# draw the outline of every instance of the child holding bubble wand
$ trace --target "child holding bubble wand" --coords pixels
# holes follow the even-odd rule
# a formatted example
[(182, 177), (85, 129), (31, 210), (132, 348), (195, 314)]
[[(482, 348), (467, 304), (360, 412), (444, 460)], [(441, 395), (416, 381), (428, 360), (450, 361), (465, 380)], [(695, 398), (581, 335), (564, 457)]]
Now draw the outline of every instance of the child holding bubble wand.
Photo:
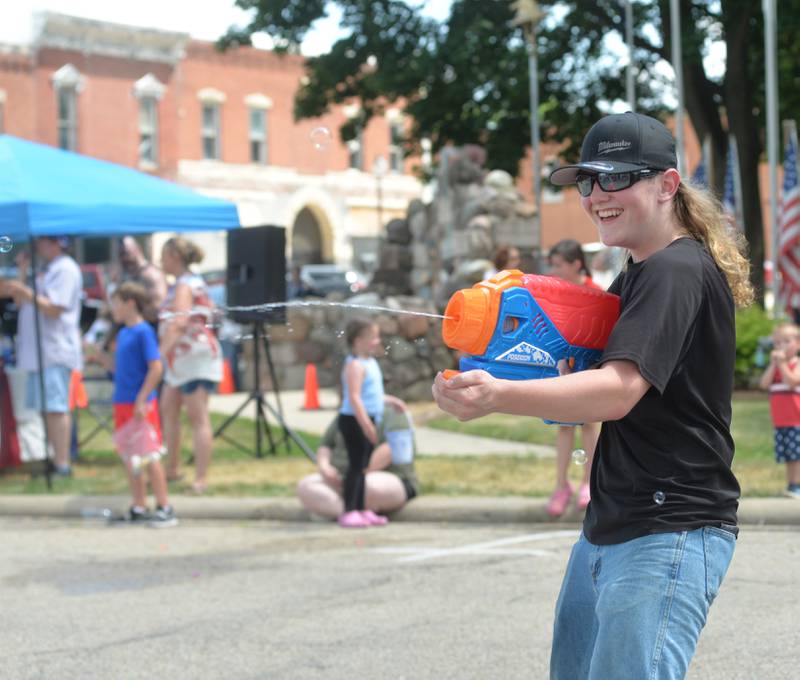
[[(149, 296), (143, 286), (134, 282), (124, 282), (113, 292), (111, 300), (111, 310), (114, 321), (122, 326), (117, 335), (113, 366), (108, 355), (96, 357), (114, 374), (114, 388), (112, 400), (114, 405), (115, 439), (120, 454), (125, 462), (132, 496), (132, 503), (126, 518), (132, 522), (146, 522), (157, 528), (172, 526), (178, 523), (168, 499), (166, 475), (160, 461), (161, 443), (161, 432), (156, 390), (163, 374), (163, 367), (159, 352), (157, 338), (151, 325), (144, 320), (143, 313), (149, 301)], [(147, 509), (145, 468), (158, 504), (152, 515)], [(124, 450), (141, 448), (144, 442), (146, 450), (140, 451)], [(140, 441), (133, 443), (135, 437)]]

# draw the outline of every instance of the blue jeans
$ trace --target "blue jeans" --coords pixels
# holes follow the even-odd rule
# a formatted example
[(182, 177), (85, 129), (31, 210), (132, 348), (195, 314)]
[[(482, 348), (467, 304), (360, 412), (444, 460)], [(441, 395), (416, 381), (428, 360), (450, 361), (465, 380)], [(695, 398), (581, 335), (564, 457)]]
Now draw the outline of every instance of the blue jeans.
[(550, 671), (551, 680), (672, 680), (684, 678), (711, 605), (718, 592), (734, 553), (735, 535), (717, 527), (705, 527), (697, 530), (648, 535), (615, 545), (593, 545), (582, 534), (572, 550), (556, 608)]

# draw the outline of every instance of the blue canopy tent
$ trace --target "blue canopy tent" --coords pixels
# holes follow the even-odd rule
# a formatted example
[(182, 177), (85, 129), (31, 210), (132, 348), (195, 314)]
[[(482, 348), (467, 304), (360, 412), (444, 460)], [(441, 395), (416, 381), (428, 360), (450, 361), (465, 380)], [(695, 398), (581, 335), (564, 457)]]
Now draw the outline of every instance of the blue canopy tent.
[(183, 186), (119, 165), (5, 135), (0, 135), (0, 234), (18, 242), (39, 236), (108, 236), (165, 231), (190, 231), (225, 230), (240, 227), (235, 204), (201, 195)]
[[(201, 195), (185, 187), (129, 168), (6, 135), (0, 135), (0, 236), (8, 237), (15, 244), (43, 236), (109, 236), (170, 231), (227, 230), (240, 227), (236, 206), (229, 202)], [(49, 488), (51, 467), (48, 454), (45, 469)], [(32, 265), (35, 270), (35, 249), (31, 248)], [(42, 365), (41, 346), (37, 341), (40, 367)], [(39, 322), (39, 312), (34, 295), (37, 326)], [(48, 439), (45, 415), (45, 450)], [(39, 388), (44, 395), (43, 378)]]

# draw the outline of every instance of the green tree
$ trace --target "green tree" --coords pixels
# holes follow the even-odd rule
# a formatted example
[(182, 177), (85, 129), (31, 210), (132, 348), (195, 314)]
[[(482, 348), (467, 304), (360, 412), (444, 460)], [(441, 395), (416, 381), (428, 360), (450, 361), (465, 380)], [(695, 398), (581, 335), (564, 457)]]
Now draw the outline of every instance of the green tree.
[[(441, 24), (423, 15), (420, 6), (398, 0), (236, 0), (238, 6), (253, 12), (249, 26), (230, 29), (220, 42), (222, 47), (247, 43), (254, 32), (271, 34), (279, 50), (295, 51), (314, 21), (325, 16), (328, 7), (338, 5), (346, 35), (332, 46), (330, 52), (307, 60), (308, 83), (299, 91), (294, 108), (297, 119), (319, 116), (334, 104), (360, 100), (362, 117), (340, 131), (345, 141), (388, 104), (401, 100), (413, 123), (405, 148), (417, 152), (421, 138), (430, 138), (435, 151), (450, 143), (479, 142), (486, 147), (490, 165), (517, 174), (530, 139), (527, 57), (522, 29), (514, 24), (513, 0), (453, 0), (450, 17)], [(764, 238), (757, 170), (764, 148), (764, 73), (763, 22), (759, 4), (742, 0), (681, 0), (682, 53), (686, 111), (700, 139), (710, 137), (713, 156), (712, 187), (721, 194), (724, 177), (728, 129), (737, 137), (743, 183), (743, 211), (756, 288), (763, 292)], [(625, 100), (624, 60), (613, 49), (624, 43), (624, 3), (619, 0), (544, 0), (538, 3), (546, 15), (538, 30), (541, 139), (565, 142), (564, 160), (575, 160), (583, 134), (615, 101)], [(667, 115), (663, 95), (673, 83), (658, 65), (670, 60), (669, 0), (643, 0), (634, 4), (637, 110), (661, 117)], [(781, 117), (793, 117), (800, 106), (800, 44), (795, 38), (800, 28), (800, 0), (779, 2), (779, 60), (781, 72)], [(703, 61), (712, 37), (725, 42), (727, 52), (726, 69), (721, 78), (708, 74)]]

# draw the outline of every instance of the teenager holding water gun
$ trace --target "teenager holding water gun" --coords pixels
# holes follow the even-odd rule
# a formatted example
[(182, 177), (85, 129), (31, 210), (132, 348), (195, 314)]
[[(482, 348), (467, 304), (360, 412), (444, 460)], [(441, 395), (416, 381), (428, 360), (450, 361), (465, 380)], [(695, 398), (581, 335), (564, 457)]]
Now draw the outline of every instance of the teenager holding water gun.
[[(550, 274), (574, 284), (601, 289), (592, 281), (581, 244), (573, 239), (565, 239), (560, 241), (551, 248), (548, 257), (550, 268)], [(556, 462), (557, 470), (556, 487), (547, 504), (547, 511), (550, 516), (557, 517), (563, 515), (573, 495), (573, 489), (568, 480), (567, 476), (575, 439), (576, 425), (559, 425), (556, 446)], [(587, 422), (581, 425), (583, 449), (586, 457), (581, 463), (584, 469), (582, 482), (578, 490), (577, 506), (579, 510), (585, 510), (590, 500), (589, 478), (593, 456), (600, 430), (600, 424)]]
[(591, 497), (581, 534), (572, 551), (556, 607), (550, 671), (552, 679), (684, 678), (710, 607), (731, 561), (735, 546), (739, 485), (731, 470), (733, 447), (730, 428), (735, 341), (734, 306), (752, 302), (748, 262), (741, 252), (741, 235), (729, 229), (722, 206), (709, 193), (683, 182), (677, 168), (674, 138), (658, 120), (631, 112), (606, 116), (592, 127), (583, 142), (579, 163), (554, 170), (550, 181), (557, 185), (577, 184), (583, 208), (595, 224), (603, 244), (628, 248), (631, 258), (608, 291), (620, 295), (620, 314), (597, 368), (540, 380), (501, 380), (480, 369), (436, 380), (432, 391), (440, 407), (464, 421), (495, 412), (535, 416), (562, 422), (603, 422), (591, 472)]

